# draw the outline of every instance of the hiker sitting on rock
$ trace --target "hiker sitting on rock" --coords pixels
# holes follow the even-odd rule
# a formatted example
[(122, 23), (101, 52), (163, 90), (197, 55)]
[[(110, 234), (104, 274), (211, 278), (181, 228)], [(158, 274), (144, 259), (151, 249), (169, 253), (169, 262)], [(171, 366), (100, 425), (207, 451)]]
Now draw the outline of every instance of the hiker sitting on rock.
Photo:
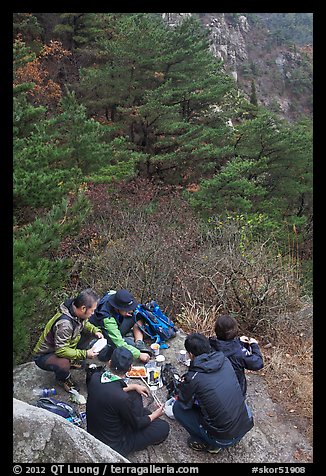
[(211, 347), (216, 350), (222, 351), (229, 359), (234, 369), (244, 396), (246, 396), (247, 384), (245, 373), (245, 369), (257, 371), (263, 368), (264, 364), (263, 359), (257, 340), (253, 338), (249, 338), (245, 336), (237, 337), (238, 333), (238, 325), (236, 319), (228, 315), (222, 315), (217, 318), (215, 325), (215, 331), (216, 337), (210, 337), (209, 340)]
[(254, 425), (250, 409), (247, 406), (234, 370), (230, 362), (221, 351), (212, 350), (209, 341), (204, 335), (197, 333), (188, 335), (185, 341), (185, 346), (191, 361), (187, 372), (184, 376), (182, 382), (178, 384), (178, 398), (173, 406), (173, 413), (175, 418), (187, 431), (191, 435), (188, 439), (188, 445), (191, 449), (199, 451), (206, 451), (213, 454), (218, 453), (221, 449), (235, 445)]
[(97, 303), (99, 298), (95, 292), (88, 288), (80, 292), (76, 298), (72, 299), (68, 299), (60, 305), (60, 309), (47, 323), (36, 345), (33, 350), (34, 360), (37, 366), (43, 370), (52, 371), (55, 373), (57, 383), (62, 386), (68, 392), (72, 389), (79, 390), (78, 385), (71, 379), (70, 368), (78, 366), (78, 361), (82, 361), (94, 358), (97, 354), (92, 349), (86, 350), (78, 347), (82, 332), (85, 332), (98, 338), (104, 338), (101, 330), (87, 321), (96, 309)]
[[(99, 355), (100, 360), (109, 360), (111, 354), (106, 350), (112, 350), (117, 347), (123, 347), (129, 350), (132, 354), (134, 358), (146, 363), (150, 360), (151, 352), (145, 345), (143, 341), (143, 334), (138, 325), (142, 326), (142, 322), (135, 323), (132, 311), (136, 309), (138, 303), (129, 291), (123, 289), (116, 291), (110, 291), (103, 296), (90, 320), (90, 322), (101, 329), (105, 338), (107, 338), (109, 349), (104, 349)], [(134, 337), (127, 335), (131, 333)]]
[(169, 431), (169, 423), (159, 418), (164, 412), (164, 405), (160, 406), (153, 411), (143, 406), (142, 396), (147, 397), (151, 394), (148, 388), (137, 383), (126, 384), (124, 380), (126, 373), (131, 367), (133, 356), (129, 350), (123, 347), (114, 349), (107, 366), (97, 371), (88, 370), (86, 379), (88, 395), (86, 409), (87, 431), (99, 440), (106, 444), (119, 453), (125, 456), (132, 452), (142, 450), (151, 445), (159, 444), (167, 438)]

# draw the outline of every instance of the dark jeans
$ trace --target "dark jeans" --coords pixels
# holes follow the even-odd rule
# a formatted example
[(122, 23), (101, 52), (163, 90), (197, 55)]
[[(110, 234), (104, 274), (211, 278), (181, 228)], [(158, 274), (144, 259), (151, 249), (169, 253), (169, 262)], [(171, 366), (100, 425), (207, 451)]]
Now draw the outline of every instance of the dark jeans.
[[(53, 371), (55, 374), (56, 380), (63, 381), (70, 375), (70, 365), (71, 363), (69, 359), (61, 357), (59, 357), (54, 353), (49, 353), (45, 354), (42, 354), (34, 358), (34, 361), (37, 366), (43, 370), (49, 371)], [(81, 338), (78, 343), (77, 348), (84, 349), (89, 348), (89, 343), (96, 337), (86, 333), (82, 333)]]
[[(125, 456), (133, 452), (142, 450), (151, 445), (155, 445), (161, 443), (167, 438), (170, 428), (168, 422), (167, 422), (158, 418), (151, 422), (148, 426), (134, 432), (130, 431), (126, 440), (121, 442), (121, 446), (114, 449), (124, 456)], [(151, 414), (150, 409), (144, 408), (141, 395), (135, 390), (128, 392), (128, 396), (130, 400), (133, 413), (140, 416)]]
[[(187, 431), (194, 440), (202, 442), (214, 447), (220, 448), (224, 448), (232, 446), (239, 442), (243, 438), (244, 434), (231, 440), (219, 440), (215, 437), (209, 434), (207, 430), (202, 426), (200, 416), (200, 412), (199, 407), (195, 405), (190, 409), (184, 409), (181, 404), (177, 399), (173, 406), (173, 413), (176, 419)], [(247, 406), (248, 414), (250, 418), (252, 415), (250, 408)]]
[[(126, 343), (130, 345), (134, 346), (135, 344), (134, 338), (132, 336), (126, 335), (132, 332), (132, 329), (135, 324), (134, 320), (132, 318), (128, 317), (123, 317), (121, 322), (119, 325), (119, 330), (121, 335)], [(115, 350), (116, 346), (108, 334), (106, 330), (102, 329), (101, 331), (103, 335), (107, 340), (108, 344)]]
[(42, 354), (34, 358), (34, 361), (37, 366), (43, 370), (48, 371), (53, 371), (55, 374), (56, 380), (63, 381), (70, 375), (70, 360), (65, 358), (61, 358), (57, 356), (53, 353), (48, 353), (46, 354)]

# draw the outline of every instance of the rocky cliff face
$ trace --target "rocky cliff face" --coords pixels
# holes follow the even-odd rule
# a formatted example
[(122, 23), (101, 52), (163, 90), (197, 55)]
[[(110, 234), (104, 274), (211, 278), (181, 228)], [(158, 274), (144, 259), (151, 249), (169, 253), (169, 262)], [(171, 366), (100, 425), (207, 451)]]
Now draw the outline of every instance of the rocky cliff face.
[(290, 120), (295, 118), (302, 114), (312, 115), (312, 45), (298, 46), (288, 43), (276, 42), (274, 36), (263, 23), (254, 23), (244, 14), (210, 13), (162, 13), (163, 19), (172, 27), (191, 16), (199, 18), (204, 28), (208, 29), (211, 40), (211, 49), (214, 55), (223, 61), (225, 71), (233, 77), (239, 88), (243, 90), (249, 98), (252, 80), (255, 82), (257, 96), (259, 104), (266, 106)]

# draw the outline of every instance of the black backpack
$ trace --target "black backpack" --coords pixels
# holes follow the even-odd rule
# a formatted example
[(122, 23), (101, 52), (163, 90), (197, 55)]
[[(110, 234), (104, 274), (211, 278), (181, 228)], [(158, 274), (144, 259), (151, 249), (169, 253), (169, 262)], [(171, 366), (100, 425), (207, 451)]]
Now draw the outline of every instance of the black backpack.
[[(86, 384), (87, 386), (93, 374), (98, 372), (102, 373), (106, 370), (106, 366), (104, 365), (98, 365), (91, 363), (93, 364), (88, 364), (86, 368)], [(107, 347), (103, 347), (105, 348), (101, 350), (103, 350)]]
[(162, 380), (163, 385), (165, 385), (168, 392), (167, 395), (167, 399), (168, 399), (177, 395), (178, 393), (178, 386), (181, 380), (181, 378), (176, 369), (171, 363), (166, 363), (162, 368), (161, 374)]

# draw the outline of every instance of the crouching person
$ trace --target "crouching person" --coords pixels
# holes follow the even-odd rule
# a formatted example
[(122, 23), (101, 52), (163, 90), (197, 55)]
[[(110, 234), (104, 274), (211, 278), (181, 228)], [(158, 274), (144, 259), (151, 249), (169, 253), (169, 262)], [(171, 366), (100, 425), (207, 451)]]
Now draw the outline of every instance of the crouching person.
[(191, 449), (199, 451), (206, 451), (210, 453), (218, 453), (221, 449), (235, 445), (254, 425), (250, 410), (247, 406), (236, 375), (231, 363), (222, 351), (213, 351), (208, 340), (203, 334), (193, 333), (188, 336), (185, 341), (185, 347), (190, 357), (191, 361), (188, 371), (183, 378), (183, 382), (178, 385), (178, 398), (173, 406), (173, 413), (175, 418), (187, 431), (191, 435), (188, 439), (188, 445)]
[(60, 305), (60, 309), (47, 323), (36, 345), (33, 350), (33, 357), (36, 364), (41, 369), (54, 372), (56, 379), (56, 383), (63, 387), (68, 392), (73, 389), (79, 390), (77, 383), (72, 380), (70, 370), (72, 368), (79, 368), (80, 362), (84, 362), (87, 359), (94, 359), (98, 354), (91, 349), (82, 349), (80, 345), (81, 337), (87, 334), (89, 338), (103, 338), (103, 335), (99, 328), (91, 324), (88, 320), (96, 309), (99, 297), (92, 289), (88, 288), (79, 293), (77, 297), (68, 299)]
[(92, 373), (87, 380), (88, 397), (86, 406), (87, 430), (92, 435), (124, 456), (136, 451), (142, 450), (151, 445), (159, 444), (167, 438), (169, 431), (169, 424), (159, 418), (164, 412), (164, 404), (152, 412), (143, 406), (142, 398), (150, 395), (149, 389), (142, 385), (134, 383), (126, 384), (124, 380), (125, 374), (131, 367), (133, 356), (129, 350), (123, 347), (119, 347), (114, 350), (108, 363), (102, 371)]

